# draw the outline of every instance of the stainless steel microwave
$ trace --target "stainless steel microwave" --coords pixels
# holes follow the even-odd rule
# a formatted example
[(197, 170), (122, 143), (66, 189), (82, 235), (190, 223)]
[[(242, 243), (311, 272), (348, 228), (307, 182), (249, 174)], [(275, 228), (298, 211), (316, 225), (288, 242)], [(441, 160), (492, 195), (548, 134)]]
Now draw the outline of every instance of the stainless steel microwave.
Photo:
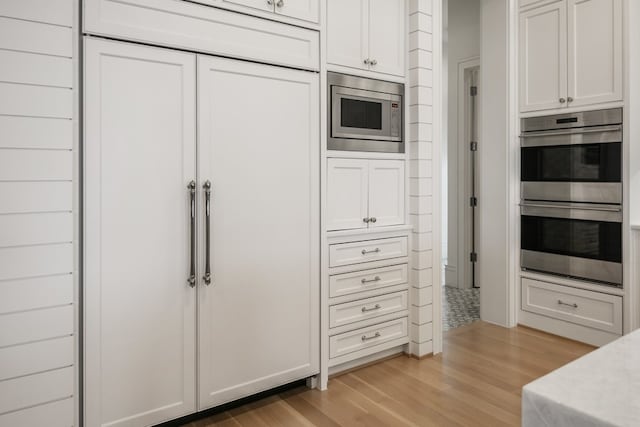
[(403, 108), (404, 84), (395, 83), (329, 72), (328, 77), (328, 150), (335, 150), (403, 153), (405, 149), (403, 126)]

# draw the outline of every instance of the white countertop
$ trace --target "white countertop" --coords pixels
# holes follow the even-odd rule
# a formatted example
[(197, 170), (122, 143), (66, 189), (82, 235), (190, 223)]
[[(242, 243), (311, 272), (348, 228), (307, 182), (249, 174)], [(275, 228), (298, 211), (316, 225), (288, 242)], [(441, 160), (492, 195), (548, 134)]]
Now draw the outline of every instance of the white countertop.
[(524, 387), (522, 395), (522, 427), (556, 426), (571, 427), (640, 426), (640, 330), (637, 330), (558, 369)]

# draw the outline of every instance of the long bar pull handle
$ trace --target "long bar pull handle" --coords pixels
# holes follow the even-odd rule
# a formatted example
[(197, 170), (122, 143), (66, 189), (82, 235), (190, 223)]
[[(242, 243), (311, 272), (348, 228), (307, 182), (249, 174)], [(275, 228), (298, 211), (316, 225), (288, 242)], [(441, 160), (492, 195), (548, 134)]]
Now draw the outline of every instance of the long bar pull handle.
[(369, 250), (363, 249), (361, 252), (362, 255), (366, 255), (372, 253), (379, 253), (381, 251), (380, 248), (377, 248), (373, 250)]
[(203, 186), (205, 197), (205, 273), (203, 277), (204, 282), (206, 285), (210, 285), (212, 280), (211, 275), (211, 260), (210, 262), (211, 254), (211, 247), (210, 236), (211, 232), (210, 228), (211, 216), (211, 183), (208, 179)]
[(190, 194), (190, 274), (187, 281), (192, 288), (195, 287), (196, 281), (196, 240), (195, 231), (196, 223), (195, 206), (196, 184), (193, 179), (187, 186)]
[(361, 336), (361, 340), (364, 342), (377, 338), (378, 338), (381, 336), (380, 332), (376, 332), (375, 334), (371, 336), (363, 335)]
[(561, 301), (563, 300), (558, 300), (558, 304), (561, 305), (567, 306), (575, 308), (578, 308), (578, 305), (575, 303), (568, 303)]
[(370, 279), (362, 278), (361, 281), (362, 284), (373, 283), (380, 281), (382, 279), (378, 276), (376, 276), (372, 279)]

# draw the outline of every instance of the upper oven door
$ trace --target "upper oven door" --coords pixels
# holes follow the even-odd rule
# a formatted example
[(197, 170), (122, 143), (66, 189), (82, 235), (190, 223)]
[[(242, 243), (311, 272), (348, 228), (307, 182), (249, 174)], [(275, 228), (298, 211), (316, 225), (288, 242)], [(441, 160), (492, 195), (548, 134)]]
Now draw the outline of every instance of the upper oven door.
[(521, 140), (521, 175), (523, 198), (534, 200), (553, 200), (600, 203), (621, 203), (622, 141), (622, 129), (620, 125), (599, 127), (523, 133)]
[(402, 138), (401, 131), (401, 96), (378, 92), (336, 86), (332, 86), (331, 95), (331, 137), (337, 138), (371, 140), (400, 142)]

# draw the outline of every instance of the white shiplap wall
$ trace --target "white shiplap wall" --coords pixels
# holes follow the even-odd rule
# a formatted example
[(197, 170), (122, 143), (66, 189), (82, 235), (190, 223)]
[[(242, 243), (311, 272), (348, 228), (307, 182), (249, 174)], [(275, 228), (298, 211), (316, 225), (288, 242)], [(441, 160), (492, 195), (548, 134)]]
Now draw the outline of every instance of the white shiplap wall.
[(412, 225), (414, 226), (411, 252), (412, 268), (410, 281), (412, 290), (411, 325), (411, 339), (410, 350), (413, 355), (423, 356), (433, 352), (433, 321), (434, 317), (433, 294), (434, 278), (433, 258), (434, 191), (433, 178), (433, 17), (433, 7), (432, 0), (409, 0), (409, 102), (410, 106), (409, 117), (410, 127), (409, 131), (410, 181), (410, 213)]
[(74, 78), (74, 0), (0, 0), (0, 426), (72, 426), (75, 422), (75, 390), (76, 386), (75, 357), (76, 353), (74, 263), (75, 244), (74, 197)]

